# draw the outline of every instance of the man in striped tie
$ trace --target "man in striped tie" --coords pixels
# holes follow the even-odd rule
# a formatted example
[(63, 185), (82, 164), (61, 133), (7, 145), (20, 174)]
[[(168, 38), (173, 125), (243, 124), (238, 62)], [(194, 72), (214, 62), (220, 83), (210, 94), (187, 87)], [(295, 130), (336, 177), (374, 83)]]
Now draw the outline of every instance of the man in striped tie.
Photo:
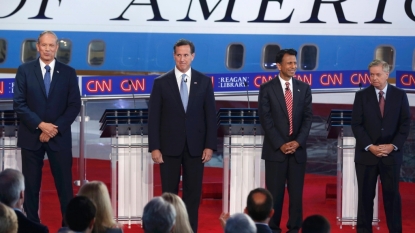
[(289, 215), (287, 226), (290, 232), (299, 232), (302, 222), (302, 196), (307, 156), (306, 147), (306, 143), (312, 123), (312, 99), (310, 86), (303, 82), (293, 78), (297, 68), (297, 62), (296, 58), (297, 52), (293, 49), (283, 49), (278, 52), (276, 58), (277, 66), (280, 72), (278, 76), (272, 80), (261, 85), (258, 100), (259, 115), (261, 124), (265, 132), (262, 154), (262, 157), (265, 161), (265, 176), (267, 188), (273, 196), (274, 204), (274, 214), (270, 220), (269, 225), (273, 232), (281, 233), (280, 223), (281, 219), (285, 188), (287, 183), (289, 198)]

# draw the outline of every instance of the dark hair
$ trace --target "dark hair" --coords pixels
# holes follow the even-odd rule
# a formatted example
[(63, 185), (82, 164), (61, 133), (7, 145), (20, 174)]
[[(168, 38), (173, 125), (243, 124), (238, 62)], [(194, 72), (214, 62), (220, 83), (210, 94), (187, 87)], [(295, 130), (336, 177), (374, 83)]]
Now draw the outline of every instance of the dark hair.
[[(260, 222), (266, 220), (269, 216), (270, 212), (272, 211), (273, 205), (273, 201), (271, 193), (267, 190), (263, 188), (258, 188), (253, 190), (249, 193), (249, 194), (247, 198), (247, 212), (250, 217), (256, 222)], [(265, 197), (265, 201), (261, 203), (256, 203), (253, 197), (253, 195), (258, 193), (263, 194)]]
[(312, 216), (308, 216), (304, 221), (302, 225), (302, 233), (329, 233), (330, 231), (330, 224), (326, 218), (324, 216), (320, 215), (310, 215)]
[(84, 196), (75, 196), (69, 203), (65, 215), (65, 220), (69, 228), (74, 231), (85, 231), (88, 227), (93, 219), (95, 218), (96, 214), (96, 208), (92, 201), (88, 198)]
[(293, 49), (283, 49), (279, 51), (276, 56), (276, 63), (282, 64), (281, 63), (283, 58), (285, 54), (293, 55), (295, 56), (297, 55), (297, 51)]
[(175, 53), (176, 49), (176, 47), (177, 47), (185, 45), (189, 45), (191, 50), (191, 54), (194, 54), (195, 52), (195, 48), (194, 44), (190, 41), (185, 39), (182, 39), (178, 40), (175, 44), (173, 48)]

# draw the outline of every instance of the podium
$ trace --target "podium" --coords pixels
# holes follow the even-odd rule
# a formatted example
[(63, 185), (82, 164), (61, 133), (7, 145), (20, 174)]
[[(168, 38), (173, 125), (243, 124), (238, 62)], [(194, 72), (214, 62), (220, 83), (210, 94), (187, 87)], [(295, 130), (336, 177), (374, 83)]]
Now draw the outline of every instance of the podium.
[(263, 131), (259, 121), (258, 110), (249, 108), (232, 109), (222, 108), (217, 112), (217, 123), (219, 127), (219, 135), (223, 137), (223, 168), (224, 173), (223, 180), (223, 212), (231, 214), (243, 212), (246, 205), (246, 198), (251, 190), (260, 187), (265, 187), (264, 171), (265, 169), (264, 163), (261, 159), (261, 155), (263, 140)]
[(141, 224), (142, 212), (146, 204), (150, 201), (153, 196), (153, 163), (148, 152), (148, 109), (106, 109), (100, 120), (101, 125), (100, 130), (102, 131), (101, 138), (111, 138), (111, 199), (114, 215), (117, 221), (121, 221), (128, 222), (128, 225), (135, 223)]
[(18, 127), (20, 122), (18, 118), (16, 113), (12, 110), (0, 110), (0, 128), (1, 132), (0, 137), (0, 172), (7, 168), (11, 168), (16, 169), (22, 171), (21, 154), (20, 150), (17, 146)]
[[(357, 218), (358, 190), (354, 160), (356, 140), (351, 129), (352, 110), (340, 110), (332, 109), (328, 121), (328, 138), (337, 138), (338, 142), (337, 143), (337, 220), (341, 229), (343, 225), (350, 225), (354, 228), (356, 224)], [(378, 205), (378, 192), (379, 188), (377, 182), (376, 191), (376, 195), (374, 201), (374, 208), (372, 225), (379, 227)]]

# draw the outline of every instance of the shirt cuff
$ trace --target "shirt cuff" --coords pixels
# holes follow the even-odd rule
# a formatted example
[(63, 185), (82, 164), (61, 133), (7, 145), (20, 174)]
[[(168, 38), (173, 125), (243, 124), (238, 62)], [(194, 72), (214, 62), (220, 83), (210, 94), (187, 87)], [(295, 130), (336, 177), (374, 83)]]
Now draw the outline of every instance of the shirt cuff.
[(365, 146), (365, 151), (369, 151), (369, 147), (374, 144), (372, 144), (368, 145), (366, 148)]
[(391, 145), (394, 147), (394, 151), (397, 151), (398, 150), (398, 146), (397, 148), (394, 144)]

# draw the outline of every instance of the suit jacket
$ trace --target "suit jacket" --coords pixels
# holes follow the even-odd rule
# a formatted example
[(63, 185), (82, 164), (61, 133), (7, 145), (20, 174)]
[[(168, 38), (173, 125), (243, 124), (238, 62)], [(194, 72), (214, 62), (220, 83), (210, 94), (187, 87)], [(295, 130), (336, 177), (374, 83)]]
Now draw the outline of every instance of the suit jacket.
[(216, 114), (215, 102), (211, 79), (196, 70), (191, 69), (191, 82), (190, 87), (189, 100), (186, 113), (181, 100), (180, 93), (175, 74), (173, 70), (155, 79), (150, 97), (149, 106), (149, 119), (148, 123), (149, 131), (148, 135), (149, 139), (149, 151), (160, 149), (163, 155), (177, 156), (181, 154), (186, 142), (191, 156), (201, 156), (205, 147), (216, 151), (217, 143), (217, 137)]
[(47, 227), (39, 223), (34, 222), (28, 219), (21, 211), (17, 210), (15, 210), (16, 216), (17, 214), (18, 224), (18, 233), (48, 233), (49, 231)]
[[(375, 88), (371, 86), (357, 92), (354, 100), (351, 126), (356, 139), (355, 158), (356, 163), (367, 165), (374, 165), (381, 161), (385, 164), (389, 165), (402, 163), (403, 152), (402, 148), (409, 134), (410, 120), (410, 110), (407, 96), (404, 90), (388, 84), (386, 94), (383, 119), (381, 115)], [(398, 147), (398, 151), (392, 151), (387, 157), (378, 158), (369, 151), (364, 150), (369, 145), (388, 144), (390, 143)]]
[(30, 150), (36, 150), (40, 148), (42, 144), (39, 139), (41, 132), (37, 127), (42, 121), (53, 124), (58, 126), (58, 133), (55, 137), (50, 139), (48, 143), (51, 149), (55, 151), (70, 149), (72, 145), (71, 132), (71, 125), (80, 111), (81, 102), (77, 76), (74, 69), (56, 60), (49, 95), (47, 98), (39, 59), (19, 66), (16, 76), (14, 87), (14, 109), (20, 119), (20, 124), (18, 134), (18, 141), (17, 146)]
[(261, 85), (258, 100), (260, 122), (265, 132), (262, 153), (262, 159), (272, 161), (276, 161), (281, 162), (285, 160), (286, 156), (279, 148), (285, 143), (294, 140), (298, 142), (300, 146), (297, 149), (294, 155), (298, 163), (303, 163), (307, 161), (306, 142), (311, 127), (312, 119), (312, 99), (310, 86), (302, 81), (292, 78), (293, 92), (293, 135), (289, 136), (289, 122), (288, 113), (285, 101), (285, 96), (279, 78), (277, 77)]
[(257, 230), (256, 232), (259, 233), (273, 233), (270, 227), (267, 225), (259, 223), (255, 223)]

